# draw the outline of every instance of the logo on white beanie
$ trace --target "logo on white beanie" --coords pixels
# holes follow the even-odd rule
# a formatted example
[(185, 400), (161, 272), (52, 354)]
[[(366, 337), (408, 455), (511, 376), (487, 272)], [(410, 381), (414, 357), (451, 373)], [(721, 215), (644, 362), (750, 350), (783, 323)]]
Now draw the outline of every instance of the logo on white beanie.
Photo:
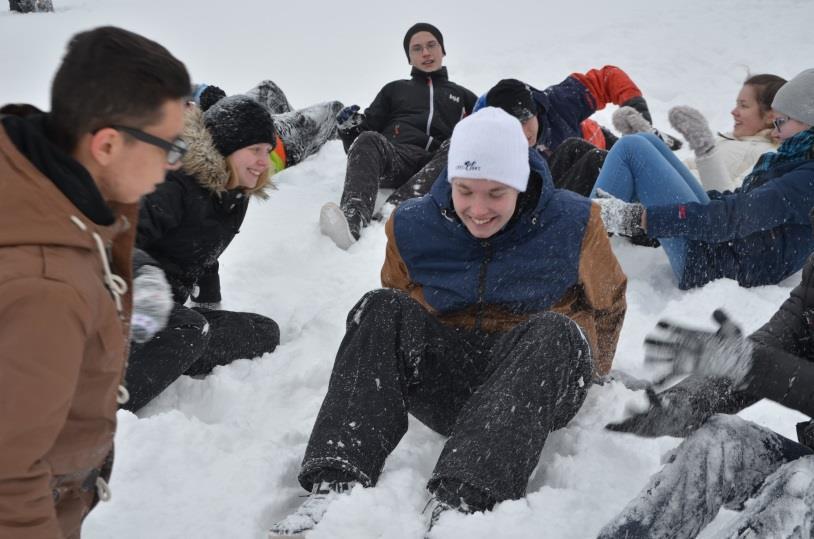
[(456, 178), (492, 180), (505, 184), (523, 193), (526, 189), (530, 170), (528, 156), (529, 148), (519, 120), (499, 108), (486, 107), (463, 119), (455, 127), (451, 138), (448, 159), (448, 182)]

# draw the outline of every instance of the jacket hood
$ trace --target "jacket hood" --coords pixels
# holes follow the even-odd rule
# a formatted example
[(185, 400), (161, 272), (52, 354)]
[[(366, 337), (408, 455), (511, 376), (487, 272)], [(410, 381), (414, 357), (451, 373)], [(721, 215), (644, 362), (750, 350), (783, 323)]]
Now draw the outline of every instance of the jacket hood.
[[(230, 168), (226, 158), (217, 150), (213, 138), (204, 124), (202, 111), (197, 107), (192, 107), (185, 112), (185, 123), (182, 138), (187, 143), (188, 149), (183, 159), (182, 172), (193, 177), (203, 187), (217, 194), (228, 192), (226, 186), (229, 180)], [(260, 189), (252, 191), (249, 194), (263, 198), (268, 198), (267, 190), (273, 187), (270, 176), (265, 185)]]
[[(116, 220), (112, 211), (104, 202), (89, 173), (77, 162), (52, 145), (31, 120), (5, 117), (0, 130), (0, 186), (9, 190), (0, 199), (0, 246), (42, 245), (63, 246), (96, 250), (95, 232), (104, 243), (110, 241), (120, 232), (129, 226), (125, 219)], [(25, 140), (24, 148), (18, 148), (9, 133), (14, 131), (14, 140)], [(42, 165), (46, 169), (41, 171), (36, 164)]]

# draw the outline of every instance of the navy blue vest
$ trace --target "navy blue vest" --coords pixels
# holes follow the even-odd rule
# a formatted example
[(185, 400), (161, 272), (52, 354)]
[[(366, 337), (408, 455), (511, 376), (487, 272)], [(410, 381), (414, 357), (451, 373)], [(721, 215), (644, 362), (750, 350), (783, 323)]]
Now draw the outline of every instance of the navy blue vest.
[(560, 300), (568, 290), (577, 283), (582, 241), (590, 214), (591, 200), (571, 192), (554, 188), (548, 167), (536, 151), (530, 150), (531, 171), (542, 179), (542, 192), (535, 206), (520, 214), (500, 232), (487, 240), (474, 238), (453, 212), (451, 198), (451, 187), (444, 172), (436, 181), (429, 195), (407, 201), (397, 208), (394, 218), (395, 241), (413, 282), (422, 285), (426, 302), (442, 314), (455, 312), (476, 304), (500, 306), (514, 313), (524, 314), (548, 310)]

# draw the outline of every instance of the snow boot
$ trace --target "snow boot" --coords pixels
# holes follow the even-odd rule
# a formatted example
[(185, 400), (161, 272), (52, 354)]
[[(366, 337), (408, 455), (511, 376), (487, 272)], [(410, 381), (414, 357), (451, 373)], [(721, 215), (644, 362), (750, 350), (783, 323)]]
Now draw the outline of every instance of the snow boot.
[(690, 147), (698, 157), (706, 155), (713, 150), (715, 143), (713, 134), (710, 129), (707, 121), (701, 112), (691, 107), (685, 106), (677, 106), (670, 109), (668, 116), (671, 125), (675, 129), (686, 139)]
[(246, 92), (247, 95), (266, 107), (270, 114), (280, 114), (289, 112), (294, 110), (284, 93), (272, 80), (263, 80), (253, 88)]
[(352, 215), (347, 216), (339, 206), (332, 202), (328, 202), (321, 208), (320, 217), (320, 229), (323, 234), (327, 236), (341, 249), (346, 250), (360, 238), (361, 220), (356, 212), (352, 212)]
[(424, 539), (430, 539), (431, 530), (437, 525), (442, 515), (455, 508), (435, 496), (433, 496), (427, 503), (422, 513), (429, 513), (429, 519), (424, 537)]
[(313, 485), (312, 490), (305, 500), (295, 511), (273, 525), (267, 534), (268, 539), (287, 538), (304, 538), (305, 532), (312, 530), (321, 520), (331, 503), (339, 497), (348, 493), (358, 482), (331, 482), (321, 481)]

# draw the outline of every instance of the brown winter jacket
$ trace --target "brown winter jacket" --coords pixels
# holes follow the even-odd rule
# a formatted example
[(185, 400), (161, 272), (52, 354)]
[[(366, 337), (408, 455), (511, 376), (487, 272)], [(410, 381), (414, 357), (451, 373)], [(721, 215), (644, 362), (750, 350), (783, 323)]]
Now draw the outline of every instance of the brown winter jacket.
[(4, 127), (0, 126), (0, 538), (79, 538), (81, 522), (97, 499), (96, 477), (112, 450), (116, 423), (117, 391), (125, 364), (131, 299), (129, 292), (120, 295), (121, 312), (105, 284), (104, 252), (108, 247), (111, 271), (122, 277), (129, 291), (132, 249), (135, 231), (136, 205), (111, 208), (117, 220), (110, 226), (95, 225), (15, 147)]

